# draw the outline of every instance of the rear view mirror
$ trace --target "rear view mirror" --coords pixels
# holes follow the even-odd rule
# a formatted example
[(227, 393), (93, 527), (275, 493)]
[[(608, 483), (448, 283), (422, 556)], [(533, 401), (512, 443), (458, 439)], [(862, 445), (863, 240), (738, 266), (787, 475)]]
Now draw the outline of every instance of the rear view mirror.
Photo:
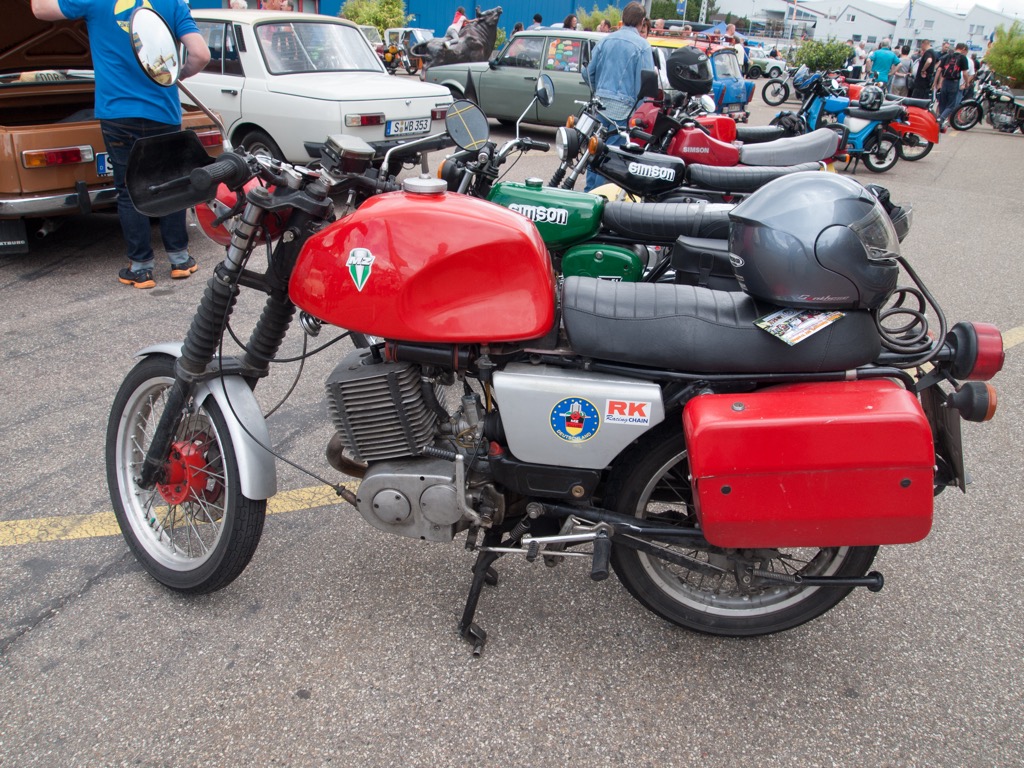
[(640, 80), (640, 91), (638, 96), (638, 100), (657, 97), (660, 90), (660, 86), (658, 74), (656, 70), (642, 70)]
[(214, 158), (209, 156), (199, 139), (193, 131), (181, 131), (139, 139), (132, 148), (126, 173), (126, 183), (133, 205), (143, 214), (149, 216), (162, 216), (188, 208), (206, 200), (210, 195), (197, 193), (189, 182), (191, 171), (214, 162)]
[(446, 130), (459, 149), (475, 151), (479, 150), (489, 141), (489, 127), (486, 115), (476, 104), (467, 100), (458, 100), (448, 107), (445, 120)]
[(174, 87), (179, 79), (181, 61), (175, 37), (162, 17), (151, 8), (139, 7), (132, 14), (130, 23), (131, 41), (136, 58), (147, 77), (155, 83), (164, 87)]
[(536, 96), (538, 101), (542, 107), (549, 107), (553, 102), (555, 93), (554, 84), (550, 76), (546, 74), (542, 74), (538, 79), (536, 87)]

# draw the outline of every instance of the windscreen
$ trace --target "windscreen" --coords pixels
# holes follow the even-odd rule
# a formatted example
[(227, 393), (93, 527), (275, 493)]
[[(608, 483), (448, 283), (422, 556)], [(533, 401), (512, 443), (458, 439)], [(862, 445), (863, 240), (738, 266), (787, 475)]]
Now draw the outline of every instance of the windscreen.
[(259, 26), (255, 30), (264, 59), (271, 74), (287, 74), (330, 71), (383, 71), (382, 64), (359, 30), (345, 25), (314, 22), (288, 22), (284, 23), (266, 23)]

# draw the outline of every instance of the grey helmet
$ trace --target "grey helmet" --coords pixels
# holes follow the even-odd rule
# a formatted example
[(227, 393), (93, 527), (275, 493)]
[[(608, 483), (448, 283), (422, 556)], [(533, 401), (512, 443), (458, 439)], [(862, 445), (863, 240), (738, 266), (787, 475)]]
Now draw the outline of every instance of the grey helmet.
[(871, 85), (863, 88), (858, 99), (857, 106), (862, 109), (872, 111), (880, 109), (884, 101), (884, 92), (880, 87)]
[(730, 213), (729, 259), (744, 292), (756, 298), (785, 307), (821, 309), (874, 309), (880, 307), (895, 289), (899, 272), (899, 240), (888, 215), (877, 198), (854, 179), (825, 172), (802, 172), (778, 178), (754, 193)]

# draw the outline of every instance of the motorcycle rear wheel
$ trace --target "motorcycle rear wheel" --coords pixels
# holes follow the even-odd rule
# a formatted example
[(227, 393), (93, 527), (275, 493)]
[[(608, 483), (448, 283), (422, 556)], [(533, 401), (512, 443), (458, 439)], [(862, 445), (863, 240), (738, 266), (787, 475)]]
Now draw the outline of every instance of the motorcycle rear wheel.
[(896, 134), (887, 131), (882, 133), (869, 149), (865, 150), (862, 158), (867, 168), (873, 172), (880, 173), (890, 170), (896, 163), (900, 157), (899, 151), (900, 139)]
[(970, 129), (977, 125), (981, 118), (981, 111), (976, 104), (963, 104), (952, 113), (950, 120), (951, 125), (958, 131), (965, 131)]
[[(752, 552), (682, 545), (662, 545), (676, 553), (722, 570), (710, 576), (621, 545), (613, 547), (612, 560), (618, 579), (641, 604), (674, 624), (706, 634), (739, 637), (765, 635), (799, 626), (826, 613), (848, 595), (852, 588), (805, 587), (768, 581), (744, 587), (737, 578), (736, 567), (751, 560)], [(661, 429), (653, 441), (645, 441), (650, 450), (635, 452), (633, 460), (625, 459), (613, 473), (605, 506), (621, 513), (685, 527), (697, 526), (690, 485), (687, 451), (677, 427), (673, 430)], [(790, 575), (861, 577), (869, 571), (878, 547), (840, 547), (767, 550), (758, 551), (761, 568)]]
[(770, 106), (781, 106), (789, 97), (790, 90), (788, 83), (780, 79), (770, 79), (762, 88), (761, 92), (763, 101)]
[(903, 134), (898, 145), (898, 152), (901, 159), (913, 162), (921, 159), (928, 155), (934, 146), (933, 143), (915, 134)]
[(175, 466), (167, 483), (148, 490), (138, 487), (137, 477), (154, 429), (163, 411), (168, 390), (174, 380), (174, 359), (156, 354), (143, 360), (128, 373), (115, 398), (107, 428), (106, 453), (107, 480), (117, 522), (133, 554), (154, 578), (172, 590), (192, 594), (204, 594), (218, 590), (233, 581), (248, 564), (260, 540), (265, 517), (266, 500), (251, 500), (242, 494), (232, 441), (224, 417), (213, 398), (209, 398), (183, 419), (173, 438), (169, 463)]

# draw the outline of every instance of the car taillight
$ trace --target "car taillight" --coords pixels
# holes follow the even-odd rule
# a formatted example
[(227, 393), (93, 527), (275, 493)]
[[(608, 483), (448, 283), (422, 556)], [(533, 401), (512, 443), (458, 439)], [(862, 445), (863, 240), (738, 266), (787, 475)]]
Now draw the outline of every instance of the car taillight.
[(217, 146), (221, 146), (223, 143), (223, 139), (219, 131), (204, 131), (197, 134), (201, 144), (206, 147)]
[(431, 120), (444, 120), (446, 116), (448, 107), (447, 106), (439, 108), (436, 108), (431, 111)]
[(22, 151), (22, 161), (25, 168), (38, 168), (59, 165), (75, 164), (92, 162), (96, 159), (92, 146), (84, 145), (82, 146)]
[(351, 114), (345, 116), (344, 125), (348, 127), (375, 126), (383, 124), (385, 120), (385, 116), (379, 112), (375, 114)]

